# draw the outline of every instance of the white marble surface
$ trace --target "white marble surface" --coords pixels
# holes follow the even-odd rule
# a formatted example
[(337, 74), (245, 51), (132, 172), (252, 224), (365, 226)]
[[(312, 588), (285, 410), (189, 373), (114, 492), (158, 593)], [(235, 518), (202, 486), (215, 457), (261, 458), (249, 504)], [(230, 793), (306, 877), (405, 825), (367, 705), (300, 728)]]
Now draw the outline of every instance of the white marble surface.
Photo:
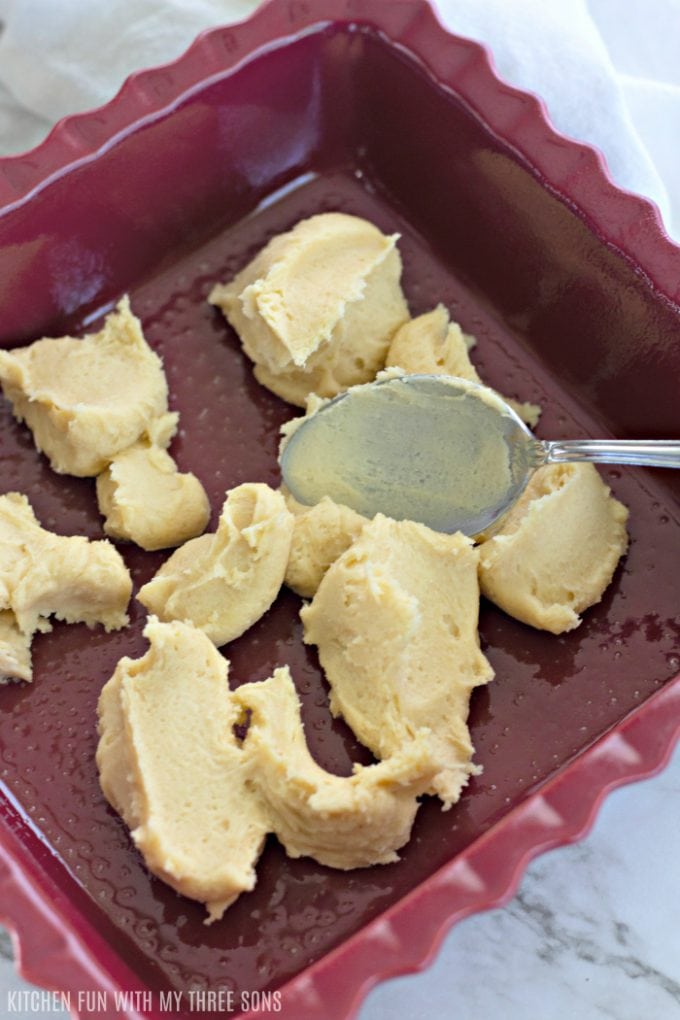
[[(468, 1020), (680, 1020), (680, 750), (657, 778), (616, 791), (606, 800), (590, 836), (581, 843), (543, 855), (529, 867), (516, 897), (504, 908), (468, 919), (449, 933), (433, 966), (423, 973), (390, 980), (372, 991), (359, 1011), (360, 1020), (437, 1020), (448, 1016)], [(669, 130), (678, 114), (674, 81), (658, 82), (648, 68), (663, 65), (676, 69), (680, 24), (679, 0), (626, 0), (627, 19), (618, 17), (614, 0), (590, 0), (590, 13), (610, 51), (599, 54), (597, 39), (589, 38), (590, 61), (621, 70), (614, 92), (597, 91), (600, 103), (610, 96), (606, 117), (619, 120), (609, 142), (598, 134), (598, 110), (592, 118), (592, 134), (606, 150), (618, 181), (653, 195), (668, 211), (668, 226), (679, 236), (680, 183), (677, 172), (677, 131)], [(442, 5), (453, 28), (462, 10), (478, 29), (467, 33), (494, 42), (501, 69), (508, 77), (547, 95), (552, 82), (541, 68), (521, 60), (501, 22), (503, 0), (478, 5), (464, 0)], [(16, 94), (0, 82), (0, 152), (10, 152), (35, 143), (51, 120), (68, 109), (55, 109), (59, 102), (72, 102), (72, 93), (35, 89), (36, 81), (25, 79), (26, 94), (18, 97), (34, 109), (17, 117)], [(165, 51), (156, 36), (148, 59), (137, 59), (133, 41), (118, 52), (119, 64), (108, 64), (113, 79), (134, 66), (170, 58), (204, 25), (243, 13), (255, 5), (248, 0), (194, 2), (195, 18), (186, 14), (192, 3), (173, 0), (185, 37), (168, 33)], [(36, 1018), (36, 1011), (8, 1011), (8, 990), (30, 988), (15, 975), (7, 935), (0, 930), (0, 1017)], [(578, 129), (579, 102), (558, 103), (566, 74), (560, 61), (556, 94), (548, 102), (559, 127), (576, 137), (588, 137), (588, 125)], [(556, 0), (521, 1), (536, 23), (534, 41), (540, 36), (541, 14), (551, 8), (553, 35), (565, 6)], [(581, 0), (571, 8), (572, 29), (561, 37), (574, 53), (586, 51), (578, 32), (588, 14)], [(85, 15), (74, 0), (42, 0), (44, 14), (54, 19)], [(644, 106), (655, 95), (654, 109), (665, 113), (659, 130)], [(128, 1), (129, 16), (154, 5), (153, 0)], [(622, 123), (632, 117), (635, 127), (623, 145)], [(29, 20), (34, 40), (48, 19)], [(95, 10), (105, 10), (101, 0), (87, 6), (91, 24)], [(0, 17), (11, 12), (12, 0), (0, 0)], [(664, 181), (660, 191), (654, 182), (657, 170)], [(535, 49), (546, 51), (546, 35)], [(107, 97), (95, 95), (83, 107)], [(635, 41), (635, 58), (626, 42)], [(67, 32), (61, 45), (73, 44)], [(508, 39), (507, 53), (498, 53)]]

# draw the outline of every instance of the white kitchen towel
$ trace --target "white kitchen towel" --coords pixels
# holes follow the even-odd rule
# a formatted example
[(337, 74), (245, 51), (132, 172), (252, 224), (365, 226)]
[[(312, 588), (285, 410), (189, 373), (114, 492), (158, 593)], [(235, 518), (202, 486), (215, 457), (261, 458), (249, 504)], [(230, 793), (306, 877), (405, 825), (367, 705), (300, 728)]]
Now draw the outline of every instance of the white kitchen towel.
[[(605, 155), (612, 176), (619, 185), (653, 199), (659, 207), (669, 233), (680, 239), (680, 163), (676, 152), (680, 126), (680, 0), (439, 0), (437, 7), (442, 21), (452, 30), (490, 45), (497, 69), (506, 80), (541, 95), (556, 128), (567, 135), (596, 145)], [(0, 20), (4, 25), (0, 39), (0, 155), (33, 147), (60, 116), (106, 103), (131, 71), (176, 58), (202, 29), (246, 17), (257, 4), (249, 0), (0, 0)]]

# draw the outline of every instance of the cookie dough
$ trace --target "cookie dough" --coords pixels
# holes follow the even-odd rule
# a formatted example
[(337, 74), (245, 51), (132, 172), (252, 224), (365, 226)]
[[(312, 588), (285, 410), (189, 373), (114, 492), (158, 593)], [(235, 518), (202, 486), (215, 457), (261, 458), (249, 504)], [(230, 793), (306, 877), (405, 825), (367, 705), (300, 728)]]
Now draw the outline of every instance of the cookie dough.
[[(418, 806), (417, 796), (427, 787), (440, 766), (429, 752), (429, 730), (414, 734), (407, 747), (389, 760), (369, 767), (357, 766), (352, 776), (338, 778), (316, 765), (305, 743), (299, 701), (287, 667), (278, 669), (268, 681), (241, 685), (235, 693), (228, 686), (228, 663), (200, 630), (182, 622), (162, 623), (152, 617), (144, 630), (151, 648), (138, 660), (122, 658), (101, 693), (98, 704), (99, 738), (96, 758), (103, 795), (126, 823), (150, 871), (182, 894), (206, 904), (210, 921), (218, 919), (240, 893), (255, 887), (255, 866), (268, 831), (276, 834), (291, 857), (306, 856), (341, 870), (395, 861), (397, 849), (407, 842)], [(237, 738), (234, 727), (252, 713), (244, 740)]]
[(283, 582), (289, 555), (293, 528), (293, 516), (286, 507), (283, 496), (263, 483), (246, 483), (229, 491), (215, 532), (189, 541), (174, 553), (139, 593), (138, 600), (162, 620), (185, 620), (204, 631), (216, 645), (221, 645), (238, 637), (262, 616), (272, 604)]
[(18, 626), (13, 612), (4, 609), (0, 614), (0, 685), (16, 680), (30, 681), (32, 677), (31, 656), (31, 636), (23, 633)]
[(398, 859), (397, 850), (407, 842), (418, 806), (417, 795), (426, 791), (439, 767), (429, 752), (429, 731), (419, 733), (392, 757), (378, 764), (366, 767), (356, 766), (353, 776), (342, 777), (326, 772), (312, 758), (305, 740), (298, 697), (287, 667), (278, 670), (266, 682), (241, 685), (234, 694), (234, 699), (251, 712), (243, 753), (250, 762), (254, 786), (267, 807), (271, 828), (291, 857), (310, 856), (320, 863), (334, 868), (347, 869), (392, 862)]
[(333, 502), (329, 497), (325, 497), (315, 506), (309, 507), (299, 503), (290, 493), (284, 492), (286, 504), (295, 517), (289, 558), (285, 575), (285, 583), (304, 599), (313, 597), (327, 569), (357, 538), (367, 520), (348, 507)]
[(173, 459), (165, 449), (146, 440), (142, 440), (116, 456), (106, 470), (98, 476), (96, 484), (97, 496), (100, 512), (105, 517), (104, 530), (113, 539), (129, 540), (149, 551), (177, 546), (201, 534), (207, 525), (210, 514), (208, 498), (199, 480), (191, 473), (180, 473)]
[(460, 533), (448, 536), (409, 521), (396, 522), (379, 514), (365, 525), (358, 539), (327, 571), (312, 602), (301, 610), (306, 643), (317, 645), (320, 661), (331, 687), (331, 712), (343, 716), (358, 738), (382, 759), (403, 751), (419, 729), (430, 728), (430, 752), (440, 765), (430, 788), (448, 807), (456, 801), (475, 768), (471, 761), (473, 749), (466, 723), (471, 689), (492, 679), (494, 673), (480, 649), (477, 630), (479, 599), (477, 572), (478, 554), (471, 541)]
[(10, 493), (0, 497), (0, 607), (3, 623), (0, 633), (0, 658), (4, 660), (3, 674), (8, 676), (13, 668), (16, 679), (31, 679), (29, 650), (31, 637), (38, 630), (49, 630), (48, 617), (53, 616), (68, 623), (82, 622), (90, 626), (101, 623), (107, 631), (128, 625), (126, 609), (132, 590), (131, 578), (118, 552), (107, 540), (90, 542), (83, 536), (66, 537), (54, 534), (41, 527), (26, 497), (18, 493)]
[(255, 868), (268, 828), (267, 816), (255, 790), (247, 788), (248, 767), (233, 729), (240, 712), (230, 693), (227, 680), (228, 663), (199, 630), (178, 622), (163, 624), (152, 618), (144, 629), (151, 648), (140, 660), (122, 659), (101, 693), (98, 707), (100, 736), (97, 757), (101, 786), (108, 801), (123, 818), (150, 871), (184, 895), (206, 904), (210, 920), (217, 920), (240, 893), (255, 887)]
[[(470, 338), (465, 336), (457, 323), (450, 321), (448, 311), (440, 304), (432, 311), (419, 316), (404, 324), (396, 333), (390, 345), (386, 360), (386, 367), (398, 367), (408, 374), (446, 374), (478, 383), (482, 381), (468, 354)], [(503, 398), (529, 426), (534, 427), (538, 422), (542, 409), (536, 404), (519, 402), (508, 398)]]
[[(0, 382), (17, 418), (31, 428), (37, 448), (46, 454), (54, 471), (80, 476), (98, 475), (116, 455), (137, 441), (158, 419), (168, 415), (168, 391), (161, 361), (145, 342), (139, 321), (131, 312), (128, 298), (124, 297), (106, 320), (102, 331), (79, 339), (68, 337), (39, 340), (26, 347), (8, 351), (0, 349)], [(170, 422), (176, 425), (176, 415), (171, 415)]]
[(482, 593), (510, 615), (531, 626), (558, 634), (571, 630), (581, 623), (580, 613), (600, 600), (610, 582), (619, 559), (627, 549), (627, 509), (612, 496), (593, 464), (549, 464), (536, 472), (522, 496), (502, 522), (500, 529), (480, 546), (480, 582)]
[(273, 239), (231, 282), (214, 286), (208, 300), (222, 310), (240, 338), (244, 350), (254, 363), (257, 380), (288, 402), (303, 406), (310, 391), (330, 398), (353, 384), (371, 380), (383, 365), (389, 342), (396, 329), (410, 317), (400, 284), (401, 260), (396, 245), (398, 235), (385, 236), (374, 225), (358, 217), (335, 212), (317, 215), (298, 223), (292, 230)]

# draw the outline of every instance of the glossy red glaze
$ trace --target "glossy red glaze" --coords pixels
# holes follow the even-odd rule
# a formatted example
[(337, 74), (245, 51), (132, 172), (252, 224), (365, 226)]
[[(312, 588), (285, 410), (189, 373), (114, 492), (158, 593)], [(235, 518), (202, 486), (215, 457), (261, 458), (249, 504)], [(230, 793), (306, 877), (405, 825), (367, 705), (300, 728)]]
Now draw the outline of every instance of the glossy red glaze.
[[(481, 47), (445, 34), (425, 3), (323, 2), (271, 3), (243, 25), (206, 34), (175, 64), (133, 77), (107, 108), (62, 122), (36, 152), (0, 163), (0, 340), (9, 345), (73, 329), (84, 331), (127, 289), (151, 344), (164, 356), (173, 405), (183, 416), (172, 454), (203, 479), (216, 517), (226, 488), (248, 479), (277, 483), (277, 429), (292, 410), (256, 384), (232, 332), (204, 299), (213, 281), (230, 277), (271, 236), (318, 210), (345, 209), (402, 234), (405, 289), (414, 315), (442, 300), (478, 342), (474, 357), (484, 379), (505, 393), (543, 404), (542, 436), (668, 436), (678, 433), (680, 252), (663, 236), (654, 207), (612, 187), (595, 152), (552, 133), (536, 100), (498, 81)], [(680, 687), (667, 683), (678, 670), (678, 478), (670, 473), (609, 469), (604, 478), (631, 509), (631, 549), (603, 601), (574, 633), (557, 638), (530, 630), (483, 604), (479, 629), (498, 679), (473, 697), (470, 728), (484, 772), (448, 814), (430, 800), (421, 810), (399, 864), (343, 874), (287, 857), (272, 838), (260, 862), (258, 888), (235, 903), (221, 923), (205, 928), (202, 909), (148, 875), (123, 825), (100, 795), (94, 761), (96, 700), (120, 655), (142, 653), (144, 613), (132, 602), (132, 628), (112, 635), (64, 625), (34, 641), (35, 683), (1, 689), (0, 909), (20, 936), (23, 973), (50, 988), (77, 990), (230, 989), (237, 1006), (242, 992), (283, 988), (283, 1015), (293, 1019), (348, 1016), (375, 979), (424, 964), (453, 920), (507, 899), (531, 855), (583, 833), (606, 789), (659, 768), (680, 728)], [(227, 650), (234, 684), (265, 678), (278, 663), (289, 662), (303, 701), (308, 740), (317, 760), (339, 774), (370, 757), (327, 709), (327, 691), (314, 652), (302, 645), (297, 598), (284, 592), (266, 617)], [(44, 524), (64, 533), (102, 534), (92, 482), (55, 476), (2, 403), (0, 431), (0, 491), (26, 491)], [(138, 587), (164, 557), (121, 547)]]

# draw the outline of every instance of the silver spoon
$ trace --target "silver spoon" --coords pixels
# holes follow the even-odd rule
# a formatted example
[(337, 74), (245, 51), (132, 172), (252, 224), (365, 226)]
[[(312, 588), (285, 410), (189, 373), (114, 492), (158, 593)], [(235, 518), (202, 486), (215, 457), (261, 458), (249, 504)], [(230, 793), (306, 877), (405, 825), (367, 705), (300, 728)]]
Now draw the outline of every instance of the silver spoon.
[(545, 464), (581, 461), (680, 468), (680, 441), (570, 440), (549, 442), (537, 439), (516, 414), (493, 390), (466, 380), (445, 376), (403, 375), (355, 387), (335, 398), (299, 425), (283, 446), (280, 460), (284, 482), (302, 504), (313, 505), (326, 495), (370, 518), (379, 512), (393, 518), (417, 520), (440, 532), (462, 531), (472, 537), (492, 527), (518, 499), (536, 468)]

